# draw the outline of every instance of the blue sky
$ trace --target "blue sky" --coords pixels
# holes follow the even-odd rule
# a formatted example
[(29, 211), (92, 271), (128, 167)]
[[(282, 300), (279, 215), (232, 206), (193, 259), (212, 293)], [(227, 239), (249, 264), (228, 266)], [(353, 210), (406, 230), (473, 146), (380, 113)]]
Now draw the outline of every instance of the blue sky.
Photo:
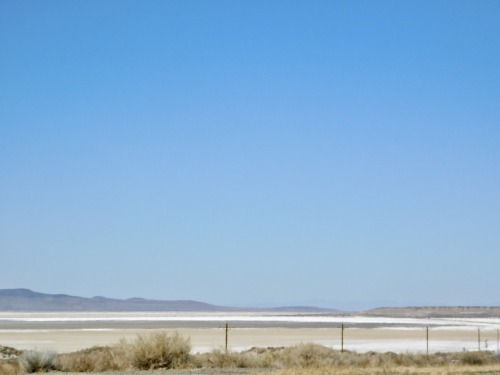
[(0, 248), (2, 256), (1, 288), (25, 287), (44, 292), (93, 296), (192, 299), (227, 305), (313, 303), (348, 309), (390, 305), (498, 305), (500, 250), (500, 2), (492, 1), (4, 1), (0, 3)]

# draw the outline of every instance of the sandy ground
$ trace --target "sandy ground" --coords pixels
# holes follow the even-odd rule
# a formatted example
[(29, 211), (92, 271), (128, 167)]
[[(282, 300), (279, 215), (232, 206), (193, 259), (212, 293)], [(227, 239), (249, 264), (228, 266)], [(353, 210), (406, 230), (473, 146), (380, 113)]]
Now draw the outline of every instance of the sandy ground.
[[(11, 317), (0, 314), (0, 345), (13, 347), (19, 349), (51, 349), (60, 352), (70, 352), (95, 346), (112, 345), (123, 339), (134, 339), (138, 334), (161, 330), (176, 332), (190, 338), (194, 352), (203, 352), (218, 348), (225, 348), (225, 322), (164, 321), (78, 321), (58, 320), (57, 316), (44, 321), (16, 320)], [(244, 350), (252, 347), (285, 346), (313, 342), (337, 349), (341, 349), (341, 330), (339, 325), (318, 324), (305, 322), (296, 324), (261, 321), (260, 322), (230, 323), (229, 338), (229, 347), (233, 350)], [(415, 352), (426, 353), (426, 326), (409, 326), (396, 324), (392, 326), (356, 324), (352, 323), (344, 330), (344, 349), (361, 352), (372, 351)], [(429, 329), (429, 352), (448, 351), (478, 350), (478, 334), (477, 327), (470, 326), (434, 326)], [(480, 343), (482, 350), (498, 350), (498, 328), (491, 326), (481, 328)]]
[[(96, 330), (92, 329), (70, 330), (4, 330), (0, 331), (0, 344), (20, 349), (51, 349), (61, 352), (70, 352), (98, 345), (112, 345), (123, 339), (134, 339), (137, 334), (151, 332), (151, 330), (131, 329)], [(339, 349), (341, 345), (341, 336), (340, 329), (316, 328), (237, 328), (229, 330), (229, 347), (234, 350), (244, 350), (254, 346), (266, 347), (271, 346), (287, 346), (303, 343), (312, 342)], [(354, 328), (344, 330), (344, 345), (345, 349), (363, 352), (368, 351), (425, 352), (426, 348), (425, 330), (371, 329), (361, 329)], [(445, 351), (478, 350), (477, 332), (460, 330), (448, 330), (444, 331), (430, 331), (429, 348), (430, 352)], [(195, 329), (180, 328), (176, 329), (167, 329), (166, 332), (177, 332), (186, 337), (190, 337), (194, 351), (208, 351), (214, 348), (223, 348), (225, 344), (225, 333), (223, 328)], [(488, 340), (488, 350), (497, 350), (497, 343), (496, 332), (481, 332), (481, 348), (485, 349), (485, 340)]]

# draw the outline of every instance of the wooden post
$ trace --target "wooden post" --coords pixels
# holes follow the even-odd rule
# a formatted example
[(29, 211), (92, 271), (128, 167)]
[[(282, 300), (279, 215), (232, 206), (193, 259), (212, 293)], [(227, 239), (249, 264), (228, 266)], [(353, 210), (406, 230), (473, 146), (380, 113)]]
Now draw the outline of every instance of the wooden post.
[(341, 352), (344, 352), (344, 323), (342, 323), (341, 328)]
[(497, 329), (497, 352), (499, 352), (499, 343), (500, 333), (500, 329)]
[(227, 355), (228, 349), (228, 335), (229, 327), (228, 323), (226, 323), (225, 328), (225, 351)]
[(429, 354), (429, 328), (427, 325), (426, 330), (426, 353), (428, 357)]

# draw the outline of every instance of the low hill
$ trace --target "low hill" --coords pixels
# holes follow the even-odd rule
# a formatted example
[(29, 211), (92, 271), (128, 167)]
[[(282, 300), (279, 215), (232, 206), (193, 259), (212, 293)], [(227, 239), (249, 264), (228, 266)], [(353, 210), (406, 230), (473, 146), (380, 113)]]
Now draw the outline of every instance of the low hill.
[(457, 318), (481, 318), (500, 317), (500, 307), (496, 306), (426, 306), (422, 307), (382, 307), (369, 310), (362, 313), (362, 315), (367, 316), (410, 318), (442, 318), (446, 317)]
[(280, 307), (263, 309), (225, 307), (192, 300), (152, 300), (140, 298), (120, 299), (115, 299), (98, 296), (89, 298), (60, 294), (48, 294), (36, 292), (28, 289), (0, 289), (0, 311), (33, 312), (150, 312), (175, 312), (214, 312), (247, 311), (285, 312), (308, 313), (322, 313), (335, 312), (336, 310), (305, 306)]
[(201, 302), (188, 300), (151, 300), (139, 298), (123, 299), (116, 299), (101, 297), (86, 298), (61, 294), (48, 294), (40, 293), (27, 289), (0, 289), (0, 311), (48, 311), (81, 311), (98, 312), (111, 311), (115, 312), (138, 311), (227, 311), (231, 309)]

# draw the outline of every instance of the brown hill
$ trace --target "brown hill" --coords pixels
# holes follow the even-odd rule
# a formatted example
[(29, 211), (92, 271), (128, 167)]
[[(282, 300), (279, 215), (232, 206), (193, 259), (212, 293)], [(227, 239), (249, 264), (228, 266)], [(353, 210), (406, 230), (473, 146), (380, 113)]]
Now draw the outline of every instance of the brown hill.
[(403, 307), (399, 308), (391, 307), (385, 307), (369, 310), (364, 312), (363, 315), (368, 316), (393, 317), (424, 318), (441, 318), (445, 317), (460, 318), (478, 318), (482, 317), (486, 318), (495, 317), (500, 317), (500, 307), (496, 306), (427, 306), (425, 307)]

